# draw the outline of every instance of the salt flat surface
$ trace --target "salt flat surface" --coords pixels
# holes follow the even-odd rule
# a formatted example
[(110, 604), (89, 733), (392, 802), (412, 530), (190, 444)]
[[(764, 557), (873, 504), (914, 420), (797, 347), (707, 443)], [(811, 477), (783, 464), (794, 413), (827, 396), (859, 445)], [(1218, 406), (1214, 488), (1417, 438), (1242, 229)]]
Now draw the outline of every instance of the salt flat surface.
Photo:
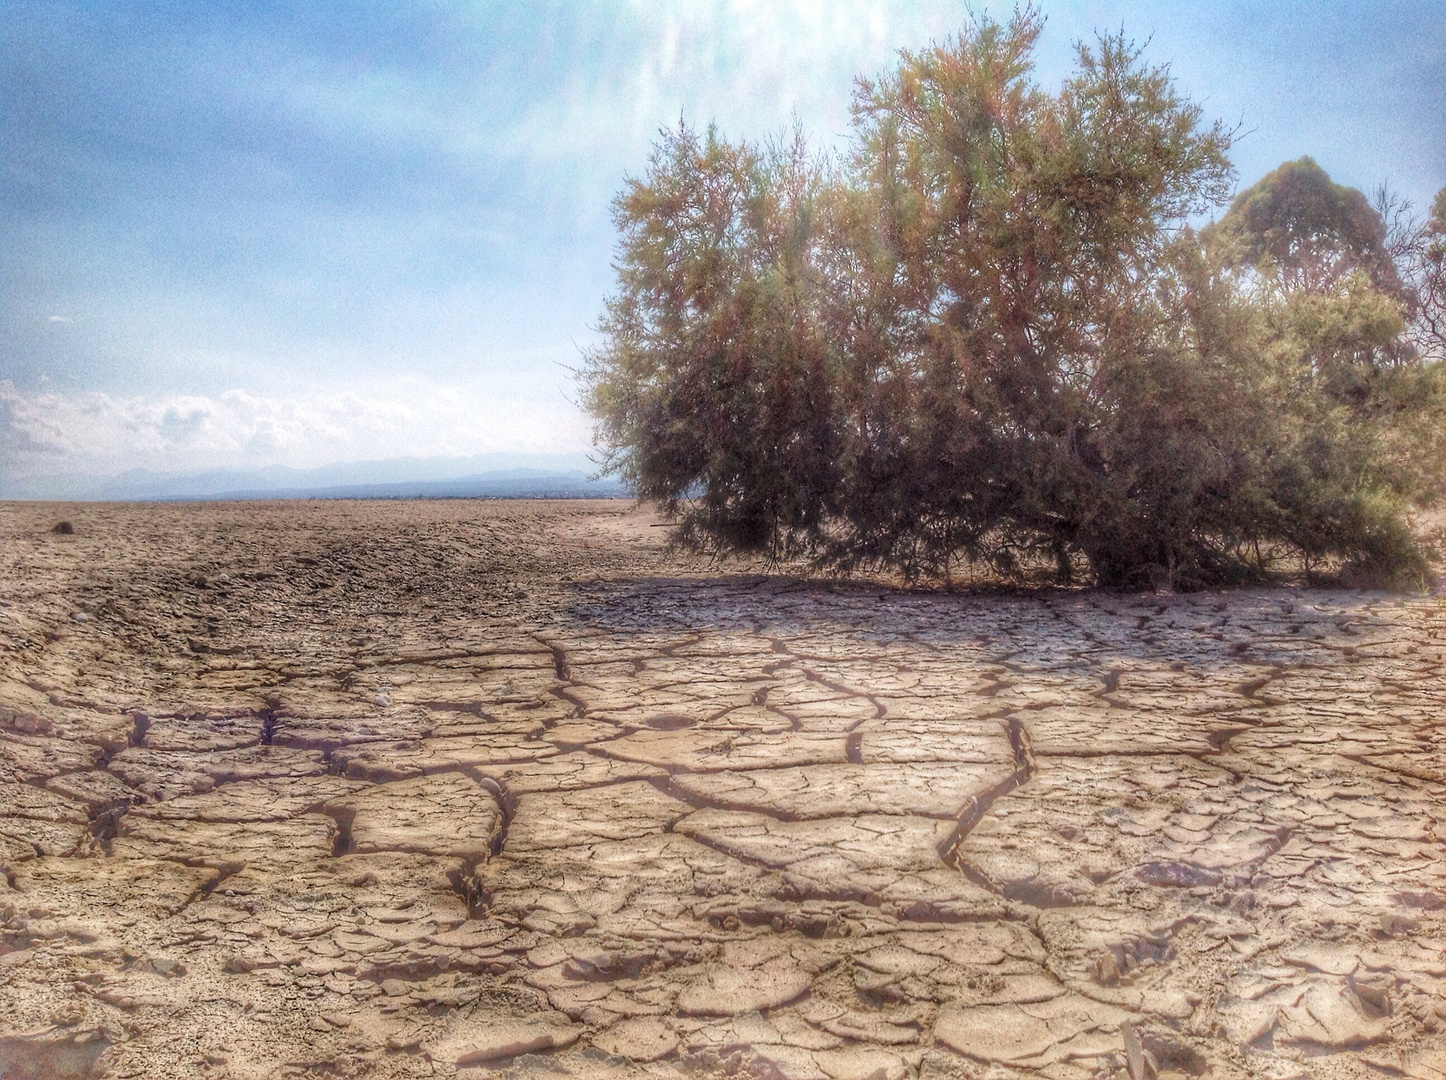
[(0, 507), (0, 1077), (743, 1076), (877, 1080), (987, 1076), (1446, 1077), (1446, 613), (1439, 598), (1277, 588), (1182, 596), (1069, 593), (954, 595), (741, 574), (669, 554), (647, 514), (613, 503), (432, 502)]

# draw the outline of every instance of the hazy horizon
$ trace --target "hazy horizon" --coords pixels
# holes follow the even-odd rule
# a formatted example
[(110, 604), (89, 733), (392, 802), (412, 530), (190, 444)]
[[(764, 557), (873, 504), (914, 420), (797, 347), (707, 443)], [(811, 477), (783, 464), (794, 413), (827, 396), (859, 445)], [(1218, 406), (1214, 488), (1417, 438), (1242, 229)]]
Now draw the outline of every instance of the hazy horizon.
[(494, 496), (503, 488), (523, 498), (544, 495), (560, 486), (610, 492), (622, 490), (618, 482), (598, 476), (598, 464), (586, 453), (524, 453), (496, 452), (465, 456), (404, 457), (336, 462), (306, 468), (279, 464), (160, 470), (138, 467), (115, 473), (64, 472), (23, 476), (0, 476), (0, 500), (51, 501), (115, 501), (184, 499), (269, 494), (278, 497), (305, 496), (367, 497), (395, 495), (398, 486), (408, 486), (419, 495), (480, 493)]
[[(44, 4), (0, 1), (0, 134), (0, 484), (44, 476), (322, 465), (499, 453), (581, 454), (588, 432), (569, 378), (611, 284), (609, 201), (628, 175), (642, 172), (656, 131), (683, 118), (740, 137), (765, 139), (797, 120), (820, 146), (838, 146), (847, 131), (851, 79), (886, 68), (899, 47), (919, 48), (956, 30), (967, 18), (962, 5), (930, 2), (541, 4), (517, 13), (498, 3), (341, 7)], [(1439, 4), (1298, 4), (1090, 2), (1047, 3), (1038, 77), (1053, 85), (1069, 70), (1073, 40), (1122, 27), (1213, 117), (1242, 127), (1234, 158), (1244, 187), (1283, 161), (1309, 153), (1338, 181), (1367, 190), (1384, 181), (1422, 207), (1446, 181), (1446, 26)], [(978, 9), (1005, 17), (1009, 6), (991, 3)]]

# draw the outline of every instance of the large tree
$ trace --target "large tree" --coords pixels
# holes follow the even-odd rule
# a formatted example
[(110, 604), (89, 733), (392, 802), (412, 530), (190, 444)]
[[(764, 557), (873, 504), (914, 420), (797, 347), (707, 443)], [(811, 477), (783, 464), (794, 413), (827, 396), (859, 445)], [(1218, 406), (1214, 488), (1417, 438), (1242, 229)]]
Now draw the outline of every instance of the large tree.
[(986, 19), (943, 45), (902, 55), (895, 70), (857, 86), (852, 152), (834, 164), (811, 157), (800, 139), (764, 149), (682, 129), (665, 134), (647, 170), (617, 200), (618, 282), (583, 380), (610, 466), (681, 522), (683, 537), (724, 549), (809, 554), (834, 566), (883, 565), (913, 576), (947, 576), (960, 561), (984, 560), (1009, 573), (1026, 557), (1049, 557), (1066, 579), (1083, 562), (1097, 582), (1120, 586), (1234, 581), (1263, 571), (1275, 546), (1413, 573), (1422, 566), (1403, 516), (1440, 480), (1428, 433), (1439, 416), (1439, 371), (1402, 341), (1411, 298), (1383, 244), (1383, 225), (1360, 194), (1335, 185), (1309, 160), (1288, 164), (1237, 198), (1219, 224), (1197, 235), (1187, 223), (1230, 195), (1229, 137), (1120, 35), (1079, 47), (1075, 73), (1053, 94), (1035, 82), (1031, 60), (1042, 22), (1030, 9), (1003, 25)]
[[(1007, 568), (1017, 555), (1043, 547), (1065, 572), (1082, 552), (1102, 581), (1122, 583), (1198, 561), (1200, 489), (1219, 462), (1189, 423), (1160, 428), (1149, 420), (1150, 406), (1198, 399), (1214, 373), (1192, 361), (1194, 350), (1178, 319), (1177, 235), (1188, 216), (1217, 202), (1229, 190), (1228, 133), (1201, 125), (1199, 109), (1177, 95), (1164, 68), (1148, 66), (1121, 36), (1079, 49), (1077, 72), (1052, 96), (1033, 82), (1031, 61), (1041, 21), (1028, 11), (1006, 26), (988, 22), (942, 46), (902, 57), (897, 71), (858, 89), (852, 182), (861, 208), (853, 245), (875, 273), (865, 284), (870, 303), (847, 330), (846, 349), (854, 358), (859, 457), (846, 507), (850, 527), (843, 550), (937, 573), (959, 555), (989, 557)], [(1168, 456), (1198, 461), (1196, 475), (1161, 480), (1153, 466)], [(1136, 453), (1143, 421), (1159, 451), (1153, 460)]]

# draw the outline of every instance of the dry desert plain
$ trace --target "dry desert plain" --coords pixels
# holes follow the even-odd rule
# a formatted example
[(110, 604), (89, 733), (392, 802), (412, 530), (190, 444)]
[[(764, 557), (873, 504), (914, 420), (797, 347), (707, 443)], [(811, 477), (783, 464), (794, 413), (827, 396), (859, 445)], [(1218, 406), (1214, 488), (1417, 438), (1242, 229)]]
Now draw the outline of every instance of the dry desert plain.
[(1446, 1077), (1446, 612), (1439, 597), (1281, 588), (1187, 595), (1120, 595), (1093, 591), (945, 593), (744, 573), (668, 553), (654, 518), (625, 502), (459, 502), (0, 505), (0, 1076), (15, 1077), (772, 1077), (880, 1080), (1006, 1077)]

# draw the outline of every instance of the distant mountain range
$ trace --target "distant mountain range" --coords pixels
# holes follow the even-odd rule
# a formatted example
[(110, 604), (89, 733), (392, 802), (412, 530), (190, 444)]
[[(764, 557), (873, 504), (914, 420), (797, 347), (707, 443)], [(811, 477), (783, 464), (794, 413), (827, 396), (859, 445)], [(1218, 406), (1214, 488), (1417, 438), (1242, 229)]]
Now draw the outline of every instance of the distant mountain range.
[(112, 476), (66, 474), (26, 478), (0, 478), (0, 499), (79, 501), (155, 501), (328, 498), (625, 498), (628, 490), (614, 479), (595, 480), (595, 467), (583, 454), (487, 454), (461, 458), (407, 458), (336, 464), (306, 470), (277, 466), (248, 470), (229, 469), (179, 473), (132, 470)]

